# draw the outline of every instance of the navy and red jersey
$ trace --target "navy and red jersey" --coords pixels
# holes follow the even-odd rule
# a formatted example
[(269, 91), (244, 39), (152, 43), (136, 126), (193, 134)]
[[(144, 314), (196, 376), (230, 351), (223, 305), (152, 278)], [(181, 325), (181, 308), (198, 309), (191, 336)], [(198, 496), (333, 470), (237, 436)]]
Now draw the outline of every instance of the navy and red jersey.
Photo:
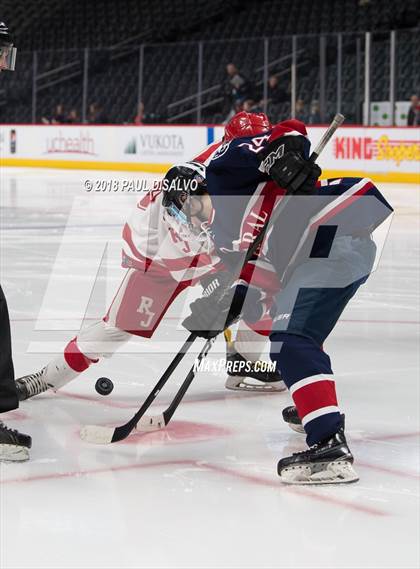
[[(283, 189), (277, 187), (268, 175), (260, 169), (260, 161), (259, 154), (267, 145), (272, 140), (280, 136), (303, 136), (305, 140), (305, 154), (309, 156), (310, 144), (307, 138), (305, 125), (299, 121), (291, 120), (279, 124), (269, 132), (256, 136), (237, 138), (223, 144), (216, 151), (207, 165), (206, 175), (207, 189), (211, 197), (215, 215), (212, 225), (217, 248), (221, 250), (237, 250), (243, 236), (245, 220), (252, 208), (255, 212), (260, 204), (257, 197), (262, 194), (275, 192), (279, 195), (285, 194)], [(265, 186), (268, 182), (271, 186), (268, 191)]]
[[(216, 247), (221, 254), (233, 251), (246, 250), (257, 233), (262, 229), (275, 204), (280, 205), (285, 193), (284, 189), (278, 187), (260, 167), (260, 152), (273, 140), (279, 137), (294, 136), (303, 136), (305, 157), (309, 159), (310, 145), (305, 126), (299, 121), (291, 120), (279, 124), (272, 130), (262, 135), (234, 139), (220, 146), (209, 161), (206, 174), (207, 186), (215, 213), (211, 228)], [(302, 238), (321, 225), (336, 226), (336, 232), (326, 231), (324, 243), (322, 237), (315, 244), (318, 250), (327, 249), (334, 235), (350, 234), (369, 234), (392, 212), (392, 208), (370, 180), (357, 178), (343, 178), (318, 182), (312, 196), (292, 196), (283, 205), (284, 209), (275, 223), (284, 230), (276, 230), (276, 243), (271, 239), (270, 248), (275, 251), (277, 275), (281, 275), (291, 261), (296, 261), (296, 250), (302, 247)], [(269, 237), (263, 251), (271, 261), (268, 251)], [(363, 196), (375, 198), (371, 200), (358, 200)]]

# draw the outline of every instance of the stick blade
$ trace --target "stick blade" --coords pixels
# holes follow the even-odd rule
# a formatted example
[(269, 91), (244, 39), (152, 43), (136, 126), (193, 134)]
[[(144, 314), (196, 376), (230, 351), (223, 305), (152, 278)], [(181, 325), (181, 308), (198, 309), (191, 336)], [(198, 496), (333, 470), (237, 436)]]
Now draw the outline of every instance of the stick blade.
[(87, 425), (81, 429), (80, 434), (81, 439), (87, 442), (94, 444), (108, 444), (112, 442), (113, 437), (115, 429), (113, 428), (103, 426)]

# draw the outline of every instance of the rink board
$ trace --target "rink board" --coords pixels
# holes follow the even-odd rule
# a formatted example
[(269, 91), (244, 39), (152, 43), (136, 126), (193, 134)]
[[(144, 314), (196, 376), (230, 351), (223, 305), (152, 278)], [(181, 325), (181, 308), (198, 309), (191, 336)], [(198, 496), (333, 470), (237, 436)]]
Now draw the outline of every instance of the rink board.
[[(40, 167), (50, 167), (54, 168), (164, 172), (173, 164), (191, 159), (209, 144), (223, 137), (223, 126), (167, 125), (136, 126), (130, 125), (16, 125), (0, 125), (0, 165), (7, 166)], [(347, 176), (368, 176), (376, 181), (387, 182), (407, 182), (420, 183), (420, 128), (365, 127), (342, 127), (337, 132), (319, 160), (324, 177)], [(308, 127), (309, 137), (314, 145), (319, 140), (326, 128), (322, 127)]]

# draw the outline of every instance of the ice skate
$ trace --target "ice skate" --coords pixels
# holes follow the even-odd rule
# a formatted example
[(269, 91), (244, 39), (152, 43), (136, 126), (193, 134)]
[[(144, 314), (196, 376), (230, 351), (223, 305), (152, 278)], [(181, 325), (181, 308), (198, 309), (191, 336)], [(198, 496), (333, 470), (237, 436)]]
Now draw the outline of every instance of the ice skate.
[(20, 402), (38, 395), (50, 389), (55, 391), (65, 385), (80, 374), (70, 367), (65, 359), (64, 355), (59, 355), (39, 371), (32, 374), (29, 374), (16, 379), (15, 384)]
[(1, 420), (0, 423), (0, 461), (8, 461), (15, 462), (29, 460), (29, 450), (32, 444), (32, 440), (30, 436), (23, 434), (16, 430), (8, 428)]
[(298, 415), (297, 410), (295, 406), (289, 406), (284, 408), (282, 412), (283, 420), (287, 423), (290, 428), (296, 432), (304, 434), (305, 431), (300, 418)]
[[(284, 408), (282, 412), (283, 419), (288, 425), (291, 429), (298, 433), (305, 434), (305, 430), (302, 423), (295, 406), (289, 406)], [(341, 414), (342, 423), (344, 428), (345, 415)]]
[(278, 473), (283, 483), (300, 485), (331, 484), (337, 484), (355, 482), (359, 479), (352, 466), (353, 462), (353, 456), (347, 444), (343, 426), (339, 431), (332, 436), (325, 440), (312, 446), (306, 451), (295, 453), (291, 456), (281, 459), (278, 464)]
[(281, 392), (286, 390), (286, 387), (277, 371), (261, 371), (268, 362), (256, 361), (258, 362), (248, 360), (236, 350), (235, 345), (231, 338), (230, 330), (225, 332), (225, 337), (227, 344), (227, 352), (226, 356), (228, 376), (225, 383), (225, 387), (230, 390), (268, 392)]
[(23, 401), (27, 399), (31, 398), (44, 392), (53, 387), (47, 383), (45, 378), (46, 374), (47, 367), (46, 366), (40, 370), (40, 371), (20, 377), (15, 382), (16, 388), (18, 395), (19, 401)]

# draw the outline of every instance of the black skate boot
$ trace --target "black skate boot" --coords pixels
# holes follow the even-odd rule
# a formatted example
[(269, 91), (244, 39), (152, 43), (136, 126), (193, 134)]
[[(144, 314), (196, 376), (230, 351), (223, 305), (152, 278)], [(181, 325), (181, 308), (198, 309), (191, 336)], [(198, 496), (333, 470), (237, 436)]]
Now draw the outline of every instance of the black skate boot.
[(286, 390), (286, 386), (282, 380), (280, 374), (276, 371), (262, 371), (258, 368), (264, 369), (265, 362), (250, 362), (235, 349), (233, 342), (227, 340), (227, 352), (226, 356), (228, 377), (225, 384), (226, 388), (233, 390), (269, 392), (281, 392)]
[(282, 416), (284, 421), (288, 424), (291, 429), (299, 433), (305, 433), (305, 431), (300, 418), (298, 415), (297, 410), (295, 406), (289, 406), (284, 408), (282, 412)]
[[(283, 419), (289, 426), (293, 430), (299, 433), (305, 434), (305, 431), (295, 406), (287, 406), (282, 412)], [(345, 415), (341, 413), (341, 417), (343, 429), (345, 425)]]
[(32, 444), (32, 440), (30, 436), (21, 433), (15, 430), (9, 428), (0, 420), (0, 461), (24, 461), (29, 459), (29, 450)]
[(343, 427), (341, 427), (338, 432), (327, 439), (310, 447), (308, 450), (293, 454), (292, 456), (281, 459), (278, 464), (278, 473), (282, 482), (290, 484), (313, 484), (331, 484), (348, 483), (357, 481), (358, 477), (352, 466), (353, 462), (353, 456), (347, 444)]
[(46, 391), (52, 387), (45, 381), (44, 376), (46, 370), (46, 366), (38, 372), (24, 376), (18, 378), (15, 382), (16, 389), (18, 394), (19, 401), (22, 401), (42, 393)]

